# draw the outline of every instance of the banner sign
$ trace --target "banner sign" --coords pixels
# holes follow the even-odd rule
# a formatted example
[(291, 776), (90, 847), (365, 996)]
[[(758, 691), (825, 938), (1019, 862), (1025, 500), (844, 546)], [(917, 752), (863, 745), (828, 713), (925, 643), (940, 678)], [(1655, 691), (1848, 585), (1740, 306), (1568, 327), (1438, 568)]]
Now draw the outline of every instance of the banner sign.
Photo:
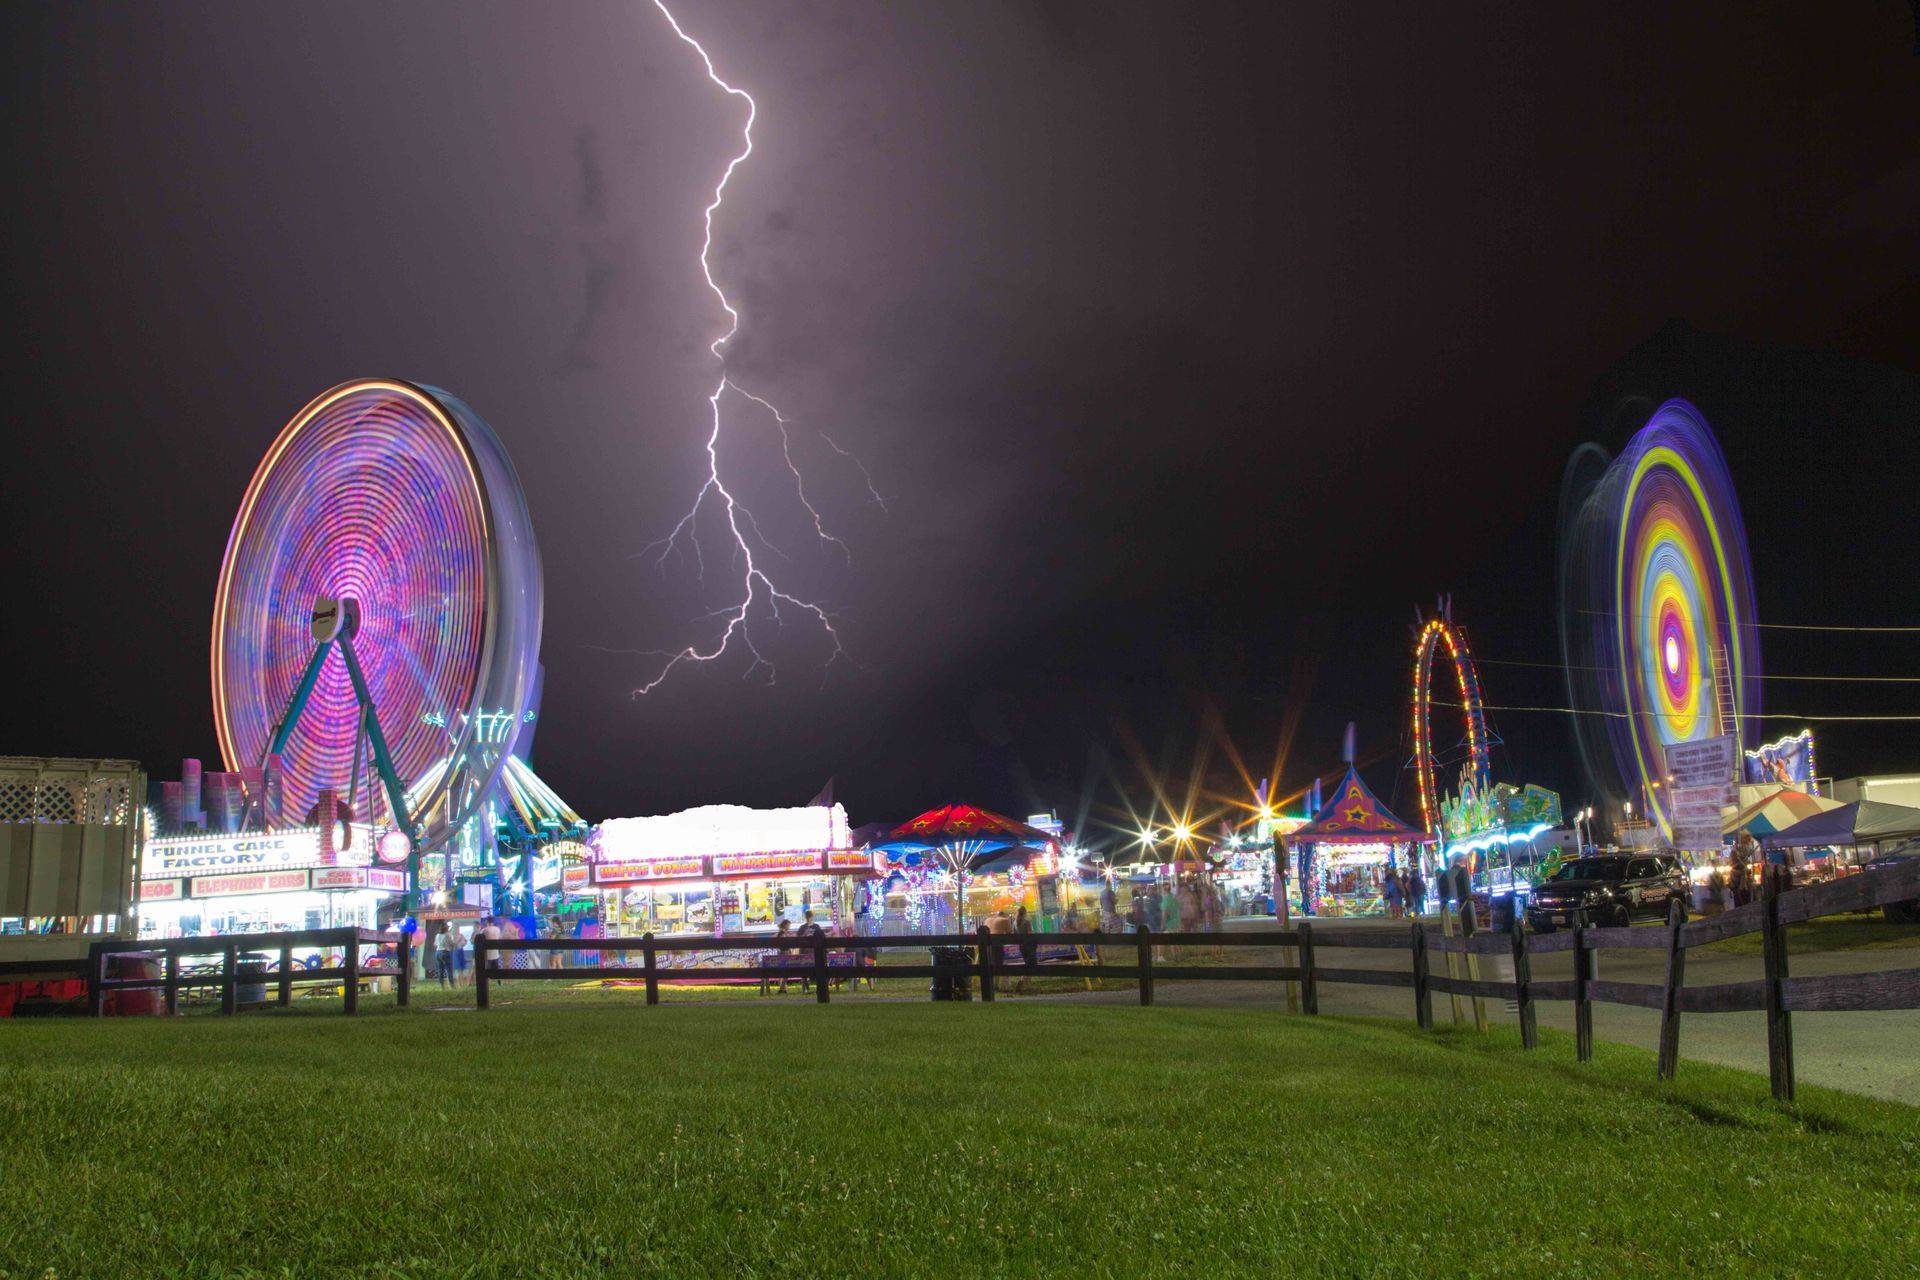
[(713, 876), (789, 873), (821, 870), (824, 864), (824, 852), (817, 850), (716, 855), (711, 858)]
[(1716, 786), (1726, 795), (1725, 804), (1735, 803), (1736, 758), (1739, 753), (1733, 735), (1724, 734), (1719, 736), (1669, 744), (1665, 748), (1667, 768), (1675, 788)]
[(275, 871), (235, 875), (194, 877), (190, 885), (190, 895), (195, 898), (301, 891), (308, 888), (309, 874), (306, 870), (293, 871)]
[(367, 869), (354, 867), (319, 868), (311, 873), (311, 888), (318, 890), (357, 889), (368, 887)]
[(831, 870), (872, 870), (875, 866), (873, 851), (864, 849), (859, 850), (831, 849), (827, 852), (827, 868)]
[(703, 877), (705, 859), (697, 857), (666, 858), (635, 862), (602, 863), (593, 868), (593, 882), (605, 884), (617, 884)]
[(1791, 735), (1744, 753), (1744, 780), (1750, 784), (1779, 783), (1791, 785), (1811, 783), (1814, 779), (1813, 738), (1811, 730), (1804, 730), (1796, 735)]
[(367, 872), (369, 888), (395, 892), (405, 891), (406, 886), (406, 874), (402, 871), (374, 867)]
[(139, 897), (141, 901), (158, 901), (177, 900), (183, 897), (183, 881), (178, 879), (143, 881), (139, 887)]
[(585, 892), (590, 888), (593, 868), (584, 864), (570, 864), (564, 867), (562, 873), (562, 884), (564, 892), (573, 893)]
[[(257, 871), (320, 865), (322, 856), (321, 833), (318, 828), (299, 828), (265, 832), (250, 832), (164, 837), (148, 841), (143, 858), (141, 872), (143, 880), (220, 872)], [(368, 840), (364, 828), (348, 849), (340, 851), (336, 860), (342, 863), (365, 862)]]

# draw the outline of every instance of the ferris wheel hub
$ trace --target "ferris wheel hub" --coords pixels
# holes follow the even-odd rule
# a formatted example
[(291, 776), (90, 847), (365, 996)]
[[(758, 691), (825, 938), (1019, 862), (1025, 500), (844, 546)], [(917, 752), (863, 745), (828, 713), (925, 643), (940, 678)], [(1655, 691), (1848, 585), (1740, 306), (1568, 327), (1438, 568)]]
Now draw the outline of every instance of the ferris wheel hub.
[(343, 597), (339, 599), (320, 598), (315, 602), (311, 617), (311, 633), (316, 643), (326, 643), (339, 639), (351, 640), (357, 633), (360, 619), (360, 607), (357, 598)]

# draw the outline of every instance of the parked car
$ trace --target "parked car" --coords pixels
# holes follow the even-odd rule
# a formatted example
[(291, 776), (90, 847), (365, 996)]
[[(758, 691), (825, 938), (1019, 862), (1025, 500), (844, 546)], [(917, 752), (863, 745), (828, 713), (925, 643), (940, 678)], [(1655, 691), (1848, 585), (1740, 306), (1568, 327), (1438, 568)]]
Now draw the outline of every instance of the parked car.
[[(1884, 918), (1889, 922), (1903, 924), (1920, 924), (1920, 897), (1899, 902), (1885, 903), (1882, 908)], [(1903, 848), (1889, 856), (1867, 863), (1863, 869), (1869, 871), (1894, 866), (1920, 857), (1920, 851), (1913, 851)]]
[(1539, 933), (1572, 924), (1575, 911), (1586, 911), (1589, 923), (1608, 926), (1630, 925), (1637, 920), (1667, 920), (1671, 903), (1678, 903), (1684, 920), (1686, 916), (1689, 887), (1686, 870), (1674, 854), (1617, 854), (1580, 857), (1562, 865), (1554, 875), (1535, 889), (1527, 909), (1528, 923)]

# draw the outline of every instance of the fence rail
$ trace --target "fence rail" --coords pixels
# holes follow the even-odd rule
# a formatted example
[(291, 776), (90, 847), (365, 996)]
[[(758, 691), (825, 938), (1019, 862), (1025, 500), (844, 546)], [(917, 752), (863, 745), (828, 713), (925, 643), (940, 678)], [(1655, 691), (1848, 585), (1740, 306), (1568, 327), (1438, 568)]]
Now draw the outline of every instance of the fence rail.
[[(233, 935), (221, 935), (142, 941), (124, 939), (91, 943), (86, 968), (88, 1014), (102, 1016), (108, 993), (115, 991), (160, 990), (167, 1014), (176, 1014), (181, 989), (210, 986), (220, 988), (221, 1014), (237, 1013), (241, 987), (277, 987), (273, 1004), (290, 1005), (294, 983), (341, 983), (345, 1014), (358, 1012), (360, 981), (378, 976), (395, 978), (397, 1003), (409, 1004), (412, 937), (350, 927)], [(159, 977), (110, 977), (107, 970), (113, 956), (159, 957), (164, 969)], [(296, 970), (293, 952), (312, 948), (342, 951), (343, 964)], [(182, 956), (221, 956), (217, 973), (183, 973)], [(363, 963), (363, 949), (372, 948), (375, 954), (385, 946), (396, 946), (396, 961), (392, 967)], [(272, 968), (241, 968), (242, 953), (278, 953), (278, 964)]]

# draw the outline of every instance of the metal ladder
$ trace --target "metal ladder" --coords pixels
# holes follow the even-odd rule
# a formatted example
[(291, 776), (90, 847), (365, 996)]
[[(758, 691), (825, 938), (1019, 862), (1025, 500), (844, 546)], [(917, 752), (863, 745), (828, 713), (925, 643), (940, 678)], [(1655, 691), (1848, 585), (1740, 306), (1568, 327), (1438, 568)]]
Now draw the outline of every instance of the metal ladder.
[(1743, 743), (1742, 727), (1738, 720), (1728, 662), (1726, 645), (1716, 645), (1712, 651), (1712, 658), (1717, 707), (1721, 732), (1734, 734), (1736, 749)]

